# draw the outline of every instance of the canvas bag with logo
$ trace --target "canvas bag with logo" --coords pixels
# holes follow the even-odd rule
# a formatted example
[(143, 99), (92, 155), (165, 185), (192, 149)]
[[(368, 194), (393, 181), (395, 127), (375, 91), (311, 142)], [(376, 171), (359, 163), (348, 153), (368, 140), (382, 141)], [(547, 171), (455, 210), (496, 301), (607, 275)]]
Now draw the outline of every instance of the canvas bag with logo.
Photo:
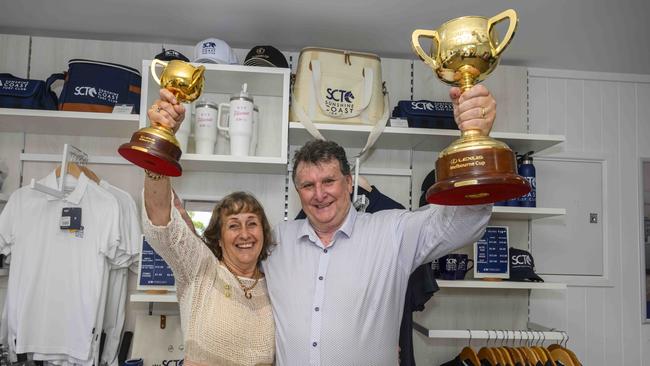
[(103, 112), (111, 113), (115, 104), (129, 104), (134, 106), (132, 113), (139, 113), (141, 80), (140, 71), (127, 66), (107, 62), (79, 59), (71, 59), (68, 64), (65, 83), (59, 99), (59, 109), (70, 111)]
[(323, 48), (308, 47), (302, 50), (299, 57), (294, 87), (290, 120), (303, 122), (306, 118), (318, 123), (361, 124), (374, 125), (381, 120), (387, 107), (384, 102), (384, 97), (380, 58), (374, 54)]
[(135, 326), (131, 351), (131, 359), (135, 359), (142, 358), (144, 366), (157, 366), (161, 365), (180, 366), (184, 357), (184, 343), (180, 321), (180, 316), (160, 315), (145, 315), (141, 314), (136, 316)]

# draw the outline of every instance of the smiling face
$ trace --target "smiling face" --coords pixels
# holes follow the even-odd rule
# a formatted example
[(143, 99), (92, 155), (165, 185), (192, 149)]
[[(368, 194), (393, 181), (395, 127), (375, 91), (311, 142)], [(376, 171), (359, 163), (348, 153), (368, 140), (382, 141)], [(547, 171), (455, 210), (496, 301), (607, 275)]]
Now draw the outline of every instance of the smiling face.
[(240, 275), (249, 277), (255, 270), (264, 242), (264, 232), (262, 222), (259, 216), (253, 213), (240, 213), (238, 214), (233, 214), (222, 217), (221, 238), (219, 244), (222, 250), (223, 256), (223, 261), (235, 272)]
[(296, 166), (295, 184), (303, 209), (311, 224), (318, 234), (333, 234), (343, 223), (348, 213), (351, 202), (350, 197), (352, 190), (352, 179), (350, 175), (343, 175), (339, 163), (335, 158), (314, 164), (303, 161)]

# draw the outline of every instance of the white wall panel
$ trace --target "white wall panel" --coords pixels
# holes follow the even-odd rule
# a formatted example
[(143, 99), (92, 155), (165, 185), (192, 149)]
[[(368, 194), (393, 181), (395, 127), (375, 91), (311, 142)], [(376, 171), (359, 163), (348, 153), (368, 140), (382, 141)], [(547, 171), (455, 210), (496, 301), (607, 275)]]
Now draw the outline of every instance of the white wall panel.
[(140, 70), (143, 59), (150, 59), (161, 51), (161, 45), (153, 43), (127, 42), (122, 42), (40, 37), (32, 37), (31, 75), (35, 78), (47, 78), (51, 73), (67, 71), (69, 59), (79, 58), (116, 63), (124, 65)]
[[(648, 364), (646, 350), (650, 335), (647, 329), (641, 327), (641, 303), (639, 225), (638, 215), (640, 202), (639, 191), (639, 158), (647, 154), (650, 107), (649, 79), (645, 76), (633, 76), (532, 69), (529, 81), (531, 130), (539, 133), (566, 134), (566, 142), (563, 149), (547, 151), (550, 156), (602, 157), (606, 163), (603, 187), (606, 193), (604, 205), (603, 238), (609, 245), (604, 258), (607, 281), (599, 285), (569, 287), (566, 299), (541, 298), (536, 295), (531, 296), (531, 321), (547, 322), (556, 327), (552, 314), (564, 311), (566, 315), (566, 328), (570, 337), (569, 345), (581, 358), (583, 364), (596, 365), (620, 364), (625, 365)], [(584, 233), (580, 229), (565, 238), (572, 243)], [(566, 190), (576, 192), (572, 185), (585, 189), (585, 185), (577, 185), (574, 179), (569, 179)]]
[(30, 38), (29, 36), (10, 35), (0, 35), (0, 63), (0, 73), (9, 73), (16, 77), (23, 78), (34, 77), (28, 75), (29, 48)]

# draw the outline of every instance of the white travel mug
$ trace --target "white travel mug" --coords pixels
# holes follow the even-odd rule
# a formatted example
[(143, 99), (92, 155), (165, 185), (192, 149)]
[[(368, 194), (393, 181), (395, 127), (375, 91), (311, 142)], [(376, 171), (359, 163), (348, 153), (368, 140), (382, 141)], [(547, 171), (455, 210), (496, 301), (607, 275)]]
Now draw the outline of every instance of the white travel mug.
[[(217, 119), (218, 123), (218, 129), (225, 132), (230, 141), (230, 153), (234, 156), (248, 156), (253, 135), (254, 105), (253, 99), (247, 92), (247, 84), (243, 83), (241, 92), (231, 96), (229, 103), (220, 103)], [(221, 125), (222, 121), (221, 116), (226, 108), (228, 111), (228, 126)]]
[(217, 126), (218, 106), (214, 103), (203, 100), (197, 103), (195, 107), (195, 137), (196, 153), (209, 155), (214, 154), (216, 139), (217, 141)]
[(181, 150), (183, 154), (188, 152), (187, 149), (189, 138), (191, 132), (192, 110), (191, 111), (192, 104), (188, 103), (182, 103), (185, 108), (185, 115), (180, 127), (175, 135), (180, 145)]

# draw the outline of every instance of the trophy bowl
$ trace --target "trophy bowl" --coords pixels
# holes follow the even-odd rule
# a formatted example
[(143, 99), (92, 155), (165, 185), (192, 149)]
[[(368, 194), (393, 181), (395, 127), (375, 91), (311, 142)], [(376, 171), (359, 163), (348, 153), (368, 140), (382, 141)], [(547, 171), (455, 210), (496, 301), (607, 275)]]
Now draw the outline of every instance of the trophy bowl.
[[(133, 134), (130, 142), (122, 144), (118, 149), (119, 154), (134, 164), (150, 171), (167, 176), (180, 176), (183, 170), (178, 161), (182, 154), (179, 143), (170, 129), (162, 126), (151, 126), (140, 129)], [(179, 102), (188, 103), (197, 99), (201, 94), (204, 82), (204, 66), (195, 67), (189, 63), (179, 60), (173, 60), (168, 62), (154, 59), (151, 64), (150, 71), (156, 83), (172, 92)], [(164, 66), (162, 74), (158, 77), (156, 70), (158, 65)]]
[[(482, 134), (480, 130), (461, 130), (461, 137), (448, 147), (441, 151), (436, 162), (436, 183), (427, 190), (426, 198), (429, 203), (449, 205), (471, 205), (497, 202), (521, 196), (529, 192), (531, 188), (527, 180), (518, 175), (515, 155), (506, 144)], [(413, 32), (411, 41), (413, 49), (424, 62), (431, 67), (438, 79), (447, 84), (459, 87), (463, 93), (487, 77), (497, 66), (501, 54), (511, 41), (519, 22), (515, 10), (509, 9), (491, 18), (476, 16), (467, 16), (454, 19), (445, 23), (437, 30), (418, 29)], [(494, 25), (509, 19), (509, 26), (503, 40), (499, 42)], [(431, 53), (427, 54), (418, 41), (422, 37), (430, 38), (432, 42)]]

